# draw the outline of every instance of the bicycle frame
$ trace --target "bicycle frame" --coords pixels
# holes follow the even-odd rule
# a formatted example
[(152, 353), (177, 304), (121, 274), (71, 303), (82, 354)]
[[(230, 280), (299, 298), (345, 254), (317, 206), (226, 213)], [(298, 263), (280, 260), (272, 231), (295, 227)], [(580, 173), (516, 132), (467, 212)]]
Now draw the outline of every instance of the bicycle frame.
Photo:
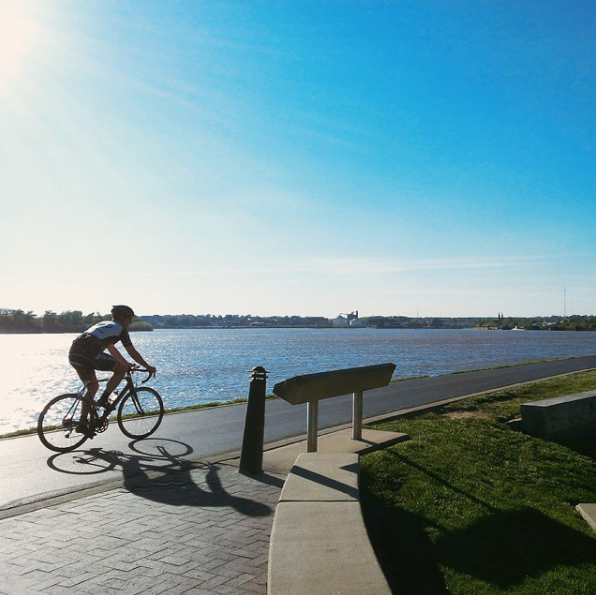
[[(79, 391), (79, 396), (89, 404), (91, 404), (90, 409), (91, 418), (95, 421), (102, 422), (106, 422), (109, 416), (117, 407), (122, 400), (131, 394), (134, 401), (138, 403), (136, 395), (136, 386), (132, 374), (136, 372), (147, 371), (141, 368), (133, 367), (126, 372), (124, 379), (124, 388), (114, 391), (116, 398), (112, 400), (101, 416), (96, 401), (89, 401), (89, 392), (90, 386), (96, 384), (107, 383), (109, 378), (98, 379), (85, 382), (83, 386)], [(148, 377), (140, 381), (144, 383), (151, 377), (151, 373), (148, 373)]]
[[(147, 378), (140, 381), (144, 384), (151, 377), (151, 373), (144, 369), (134, 366), (127, 371), (124, 377), (124, 388), (118, 390), (118, 387), (112, 394), (119, 395), (111, 403), (113, 409), (129, 392), (136, 393), (136, 386), (132, 377), (133, 373), (143, 372), (147, 372)], [(79, 397), (88, 401), (90, 388), (94, 384), (103, 384), (108, 382), (109, 378), (100, 378), (95, 380), (87, 380), (79, 390), (78, 393)]]
[(88, 381), (84, 382), (81, 388), (77, 391), (78, 396), (83, 399), (88, 400), (91, 385), (97, 385), (108, 382), (109, 378), (96, 379), (98, 380)]
[[(153, 434), (161, 423), (164, 413), (163, 400), (157, 391), (150, 387), (137, 386), (148, 381), (152, 373), (140, 367), (133, 366), (127, 372), (119, 391), (114, 391), (115, 399), (102, 411), (98, 403), (91, 399), (91, 385), (95, 395), (98, 384), (107, 382), (108, 379), (97, 379), (84, 383), (77, 392), (58, 395), (48, 402), (40, 414), (38, 420), (37, 433), (42, 443), (48, 448), (56, 452), (67, 452), (79, 447), (85, 440), (108, 429), (110, 422), (114, 417), (122, 433), (133, 440), (143, 439)], [(147, 378), (133, 377), (134, 372), (147, 372)], [(116, 409), (116, 416), (111, 416)]]

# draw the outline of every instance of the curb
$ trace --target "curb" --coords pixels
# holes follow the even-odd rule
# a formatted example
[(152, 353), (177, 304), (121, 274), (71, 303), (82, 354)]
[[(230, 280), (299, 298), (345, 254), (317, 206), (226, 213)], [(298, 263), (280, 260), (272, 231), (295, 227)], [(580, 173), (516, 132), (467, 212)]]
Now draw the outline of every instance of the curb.
[[(13, 501), (4, 506), (0, 511), (0, 520), (16, 516), (80, 498), (124, 487), (124, 479), (99, 480), (95, 483), (77, 488), (66, 488), (62, 490), (37, 495), (24, 500)], [(391, 412), (363, 419), (363, 424), (377, 423), (394, 419), (423, 411), (431, 411), (450, 403), (532, 383), (554, 378), (587, 372), (596, 368), (590, 368), (551, 376), (543, 379), (504, 385), (500, 387), (450, 398), (419, 406)], [(180, 472), (186, 470), (214, 464), (227, 464), (240, 457), (242, 451), (236, 450), (217, 454), (204, 458), (183, 461), (181, 465), (168, 468), (163, 471), (148, 471), (143, 477), (127, 479), (127, 486), (132, 486), (148, 479), (155, 479)], [(303, 442), (305, 438), (304, 434), (264, 444), (264, 452)], [(352, 427), (351, 422), (320, 430), (319, 437), (347, 429)]]

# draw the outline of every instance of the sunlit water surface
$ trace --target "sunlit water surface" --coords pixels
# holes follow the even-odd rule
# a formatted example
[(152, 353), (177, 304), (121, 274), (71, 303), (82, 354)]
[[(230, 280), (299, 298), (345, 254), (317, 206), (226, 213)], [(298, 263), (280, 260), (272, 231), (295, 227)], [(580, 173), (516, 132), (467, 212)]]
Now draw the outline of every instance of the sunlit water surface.
[[(301, 374), (388, 362), (397, 363), (396, 378), (432, 375), (540, 360), (582, 356), (596, 354), (596, 333), (450, 330), (302, 329), (272, 329), (202, 330), (168, 330), (132, 334), (133, 342), (146, 359), (158, 368), (158, 378), (151, 383), (162, 394), (166, 407), (171, 408), (215, 401), (227, 401), (248, 395), (249, 372), (255, 365), (263, 365), (270, 373), (268, 384), (270, 391), (276, 382)], [(75, 334), (54, 335), (0, 335), (0, 359), (2, 366), (0, 377), (0, 434), (33, 426), (44, 404), (55, 395), (76, 390), (79, 386), (78, 378), (68, 363), (67, 354)]]

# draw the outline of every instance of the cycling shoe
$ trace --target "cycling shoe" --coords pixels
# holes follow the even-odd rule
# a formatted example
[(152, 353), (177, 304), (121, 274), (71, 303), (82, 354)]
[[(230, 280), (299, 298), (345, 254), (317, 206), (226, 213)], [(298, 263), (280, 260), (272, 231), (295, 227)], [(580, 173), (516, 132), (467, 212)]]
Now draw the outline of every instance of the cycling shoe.
[(93, 428), (88, 426), (87, 422), (83, 422), (81, 421), (75, 426), (75, 430), (76, 432), (84, 435), (88, 438), (93, 438), (96, 434), (96, 433)]

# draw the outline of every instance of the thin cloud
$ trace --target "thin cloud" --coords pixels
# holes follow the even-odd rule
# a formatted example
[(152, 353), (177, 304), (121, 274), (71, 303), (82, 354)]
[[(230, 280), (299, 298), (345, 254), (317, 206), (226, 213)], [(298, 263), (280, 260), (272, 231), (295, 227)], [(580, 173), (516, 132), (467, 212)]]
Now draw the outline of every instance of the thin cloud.
[(317, 270), (337, 273), (382, 274), (424, 271), (445, 271), (479, 269), (491, 269), (520, 266), (525, 266), (531, 263), (545, 262), (545, 257), (533, 256), (505, 256), (501, 257), (481, 258), (428, 259), (398, 260), (380, 257), (326, 259), (318, 262), (313, 268), (313, 272)]
[(444, 271), (522, 267), (532, 264), (545, 264), (549, 257), (541, 256), (505, 256), (500, 257), (481, 259), (426, 259), (405, 261), (389, 259), (381, 257), (326, 258), (298, 261), (291, 264), (277, 263), (264, 267), (241, 267), (177, 271), (173, 270), (154, 272), (154, 276), (214, 276), (252, 274), (320, 274), (349, 275), (383, 274), (426, 271)]

